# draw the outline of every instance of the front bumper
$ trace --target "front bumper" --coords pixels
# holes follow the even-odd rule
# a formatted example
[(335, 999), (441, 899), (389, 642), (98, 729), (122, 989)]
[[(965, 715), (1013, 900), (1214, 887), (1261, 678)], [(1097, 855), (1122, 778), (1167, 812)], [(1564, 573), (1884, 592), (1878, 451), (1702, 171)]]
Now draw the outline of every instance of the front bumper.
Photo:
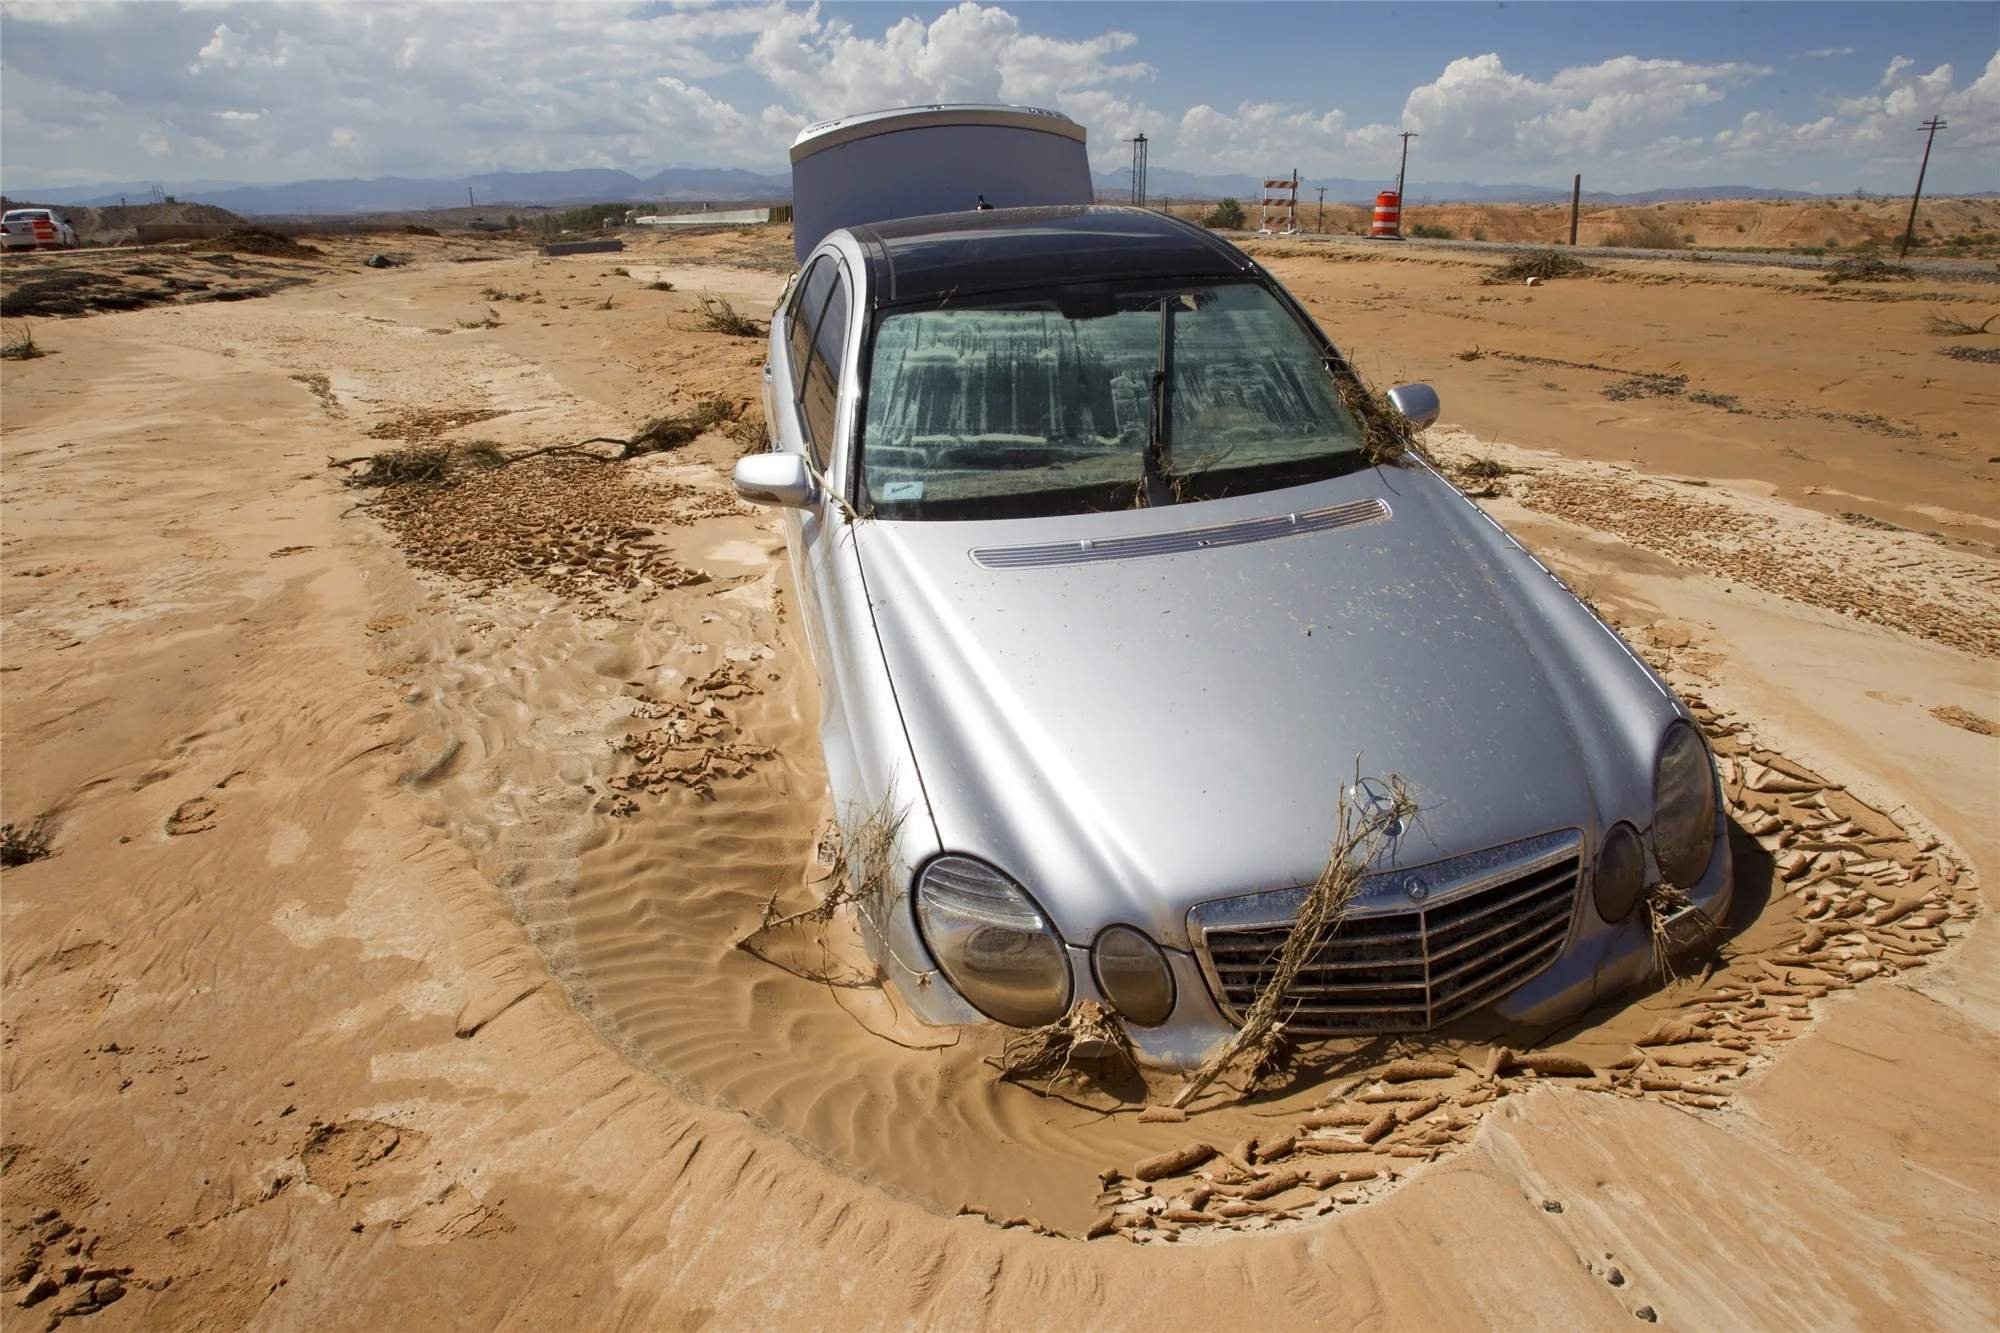
[[(1641, 909), (1617, 924), (1603, 922), (1595, 910), (1589, 869), (1585, 870), (1568, 939), (1552, 964), (1477, 1011), (1524, 1024), (1545, 1025), (1565, 1020), (1654, 978), (1655, 962), (1652, 938)], [(1165, 948), (1176, 986), (1175, 1009), (1158, 1027), (1126, 1026), (1135, 1047), (1148, 1064), (1169, 1068), (1190, 1068), (1235, 1032), (1235, 1024), (1221, 1011), (1198, 957), (1190, 951)], [(962, 999), (940, 973), (927, 968), (928, 957), (912, 923), (892, 940), (868, 930), (870, 952), (921, 1020), (938, 1026), (990, 1022)], [(1682, 914), (1675, 940), (1683, 951), (1702, 941), (1701, 918), (1721, 925), (1733, 902), (1733, 869), (1726, 817), (1718, 810), (1715, 847), (1700, 883), (1688, 892), (1693, 908)], [(1074, 1000), (1105, 1000), (1096, 987), (1088, 948), (1068, 945)]]

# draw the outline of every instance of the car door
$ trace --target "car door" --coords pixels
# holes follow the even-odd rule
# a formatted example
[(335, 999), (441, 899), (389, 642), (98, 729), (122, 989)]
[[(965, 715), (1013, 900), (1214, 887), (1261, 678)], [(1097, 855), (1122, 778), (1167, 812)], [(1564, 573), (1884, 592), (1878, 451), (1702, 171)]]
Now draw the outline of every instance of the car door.
[[(815, 332), (828, 306), (839, 271), (838, 257), (827, 253), (813, 259), (798, 282), (793, 304), (787, 311), (781, 364), (774, 368), (772, 388), (777, 410), (771, 417), (775, 449), (801, 455), (815, 471), (824, 476), (824, 467), (815, 450), (806, 419), (806, 395), (814, 368)], [(824, 620), (820, 610), (813, 570), (824, 547), (825, 495), (813, 508), (788, 511), (784, 521), (809, 647), (816, 664), (825, 672), (826, 642)], [(819, 371), (823, 377), (828, 371), (823, 359)], [(822, 452), (829, 441), (821, 440)]]

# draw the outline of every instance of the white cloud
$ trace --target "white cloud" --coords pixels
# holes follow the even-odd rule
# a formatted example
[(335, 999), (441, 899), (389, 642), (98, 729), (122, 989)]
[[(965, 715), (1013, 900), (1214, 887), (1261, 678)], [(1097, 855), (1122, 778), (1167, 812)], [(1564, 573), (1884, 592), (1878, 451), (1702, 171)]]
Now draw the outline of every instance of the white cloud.
[[(213, 0), (168, 4), (10, 0), (0, 7), (0, 41), (8, 60), (0, 101), (8, 177), (23, 184), (210, 176), (216, 161), (244, 180), (293, 180), (328, 174), (447, 176), (481, 170), (609, 166), (646, 174), (667, 163), (781, 168), (789, 142), (811, 119), (884, 105), (947, 100), (1015, 100), (1062, 110), (1086, 125), (1098, 169), (1122, 169), (1134, 133), (1150, 137), (1152, 168), (1252, 176), (1296, 166), (1312, 177), (1392, 174), (1402, 128), (1422, 133), (1411, 149), (1414, 178), (1549, 181), (1581, 169), (1615, 188), (1752, 178), (1793, 185), (1821, 175), (1883, 185), (1906, 174), (1916, 121), (1935, 113), (1951, 120), (1932, 168), (1972, 189), (2000, 178), (2000, 52), (1964, 85), (1967, 58), (1924, 71), (1900, 54), (1873, 80), (1833, 44), (1801, 53), (1782, 89), (1761, 63), (1680, 61), (1627, 53), (1557, 69), (1510, 69), (1498, 53), (1441, 54), (1406, 95), (1383, 103), (1313, 96), (1303, 84), (1245, 70), (1163, 80), (1144, 36), (1152, 13), (1138, 6), (1112, 12), (1117, 24), (1047, 33), (1049, 10), (927, 0), (923, 8), (826, 11), (776, 2), (581, 5), (276, 5)], [(1300, 36), (1297, 57), (1306, 62), (1326, 43)]]
[(1773, 72), (1768, 67), (1738, 62), (1711, 64), (1620, 56), (1593, 65), (1564, 68), (1545, 82), (1508, 71), (1497, 53), (1454, 59), (1436, 80), (1410, 92), (1402, 120), (1427, 138), (1426, 151), (1452, 161), (1473, 162), (1493, 159), (1544, 160), (1632, 147), (1659, 136), (1663, 128), (1692, 109), (1721, 101), (1727, 94)]
[(1133, 34), (1115, 31), (1080, 40), (1055, 39), (1023, 32), (1021, 21), (1005, 10), (966, 0), (929, 23), (907, 17), (890, 26), (879, 39), (860, 36), (847, 21), (821, 21), (818, 7), (776, 15), (755, 40), (747, 64), (810, 113), (825, 118), (881, 106), (948, 101), (1004, 101), (1046, 105), (1072, 93), (1106, 84), (1149, 77), (1154, 71), (1145, 62), (1112, 60), (1138, 43)]
[(1175, 137), (1175, 166), (1260, 177), (1296, 168), (1309, 176), (1352, 174), (1393, 161), (1397, 130), (1384, 124), (1349, 128), (1347, 112), (1338, 108), (1319, 110), (1289, 103), (1244, 101), (1228, 112), (1203, 103), (1191, 108), (1180, 118)]

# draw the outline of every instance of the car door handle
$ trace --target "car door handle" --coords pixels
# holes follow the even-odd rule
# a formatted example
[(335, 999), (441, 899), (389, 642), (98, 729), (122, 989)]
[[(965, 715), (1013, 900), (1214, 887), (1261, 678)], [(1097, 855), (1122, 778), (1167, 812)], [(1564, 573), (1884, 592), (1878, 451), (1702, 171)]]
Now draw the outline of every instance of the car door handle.
[(765, 383), (770, 383), (773, 379), (773, 369), (770, 363), (766, 362), (762, 368), (762, 377)]

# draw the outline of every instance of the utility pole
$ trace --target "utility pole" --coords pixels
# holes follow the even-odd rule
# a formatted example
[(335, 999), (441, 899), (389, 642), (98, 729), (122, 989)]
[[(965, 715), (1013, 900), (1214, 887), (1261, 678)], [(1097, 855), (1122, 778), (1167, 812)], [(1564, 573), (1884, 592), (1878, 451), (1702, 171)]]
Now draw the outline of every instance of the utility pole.
[(1569, 246), (1576, 247), (1578, 239), (1578, 226), (1580, 202), (1580, 187), (1581, 177), (1579, 172), (1573, 178), (1572, 204), (1570, 213)]
[(1405, 173), (1407, 164), (1408, 142), (1412, 138), (1421, 136), (1416, 132), (1403, 131), (1400, 135), (1402, 142), (1402, 153), (1399, 168), (1397, 193), (1400, 207), (1404, 191)]
[(1327, 187), (1323, 186), (1317, 187), (1318, 195), (1318, 210), (1315, 231), (1320, 234), (1324, 234), (1324, 199)]
[(1899, 259), (1905, 257), (1912, 242), (1918, 204), (1932, 146), (1937, 132), (1948, 127), (1942, 119), (1935, 116), (1917, 128), (1927, 131), (1927, 139), (1918, 178), (1913, 194), (1906, 232), (1899, 249)]
[(468, 208), (475, 207), (473, 190), (472, 186), (468, 186)]
[(1146, 205), (1148, 140), (1142, 131), (1129, 141), (1133, 146), (1131, 192), (1131, 201), (1134, 206), (1142, 208)]

